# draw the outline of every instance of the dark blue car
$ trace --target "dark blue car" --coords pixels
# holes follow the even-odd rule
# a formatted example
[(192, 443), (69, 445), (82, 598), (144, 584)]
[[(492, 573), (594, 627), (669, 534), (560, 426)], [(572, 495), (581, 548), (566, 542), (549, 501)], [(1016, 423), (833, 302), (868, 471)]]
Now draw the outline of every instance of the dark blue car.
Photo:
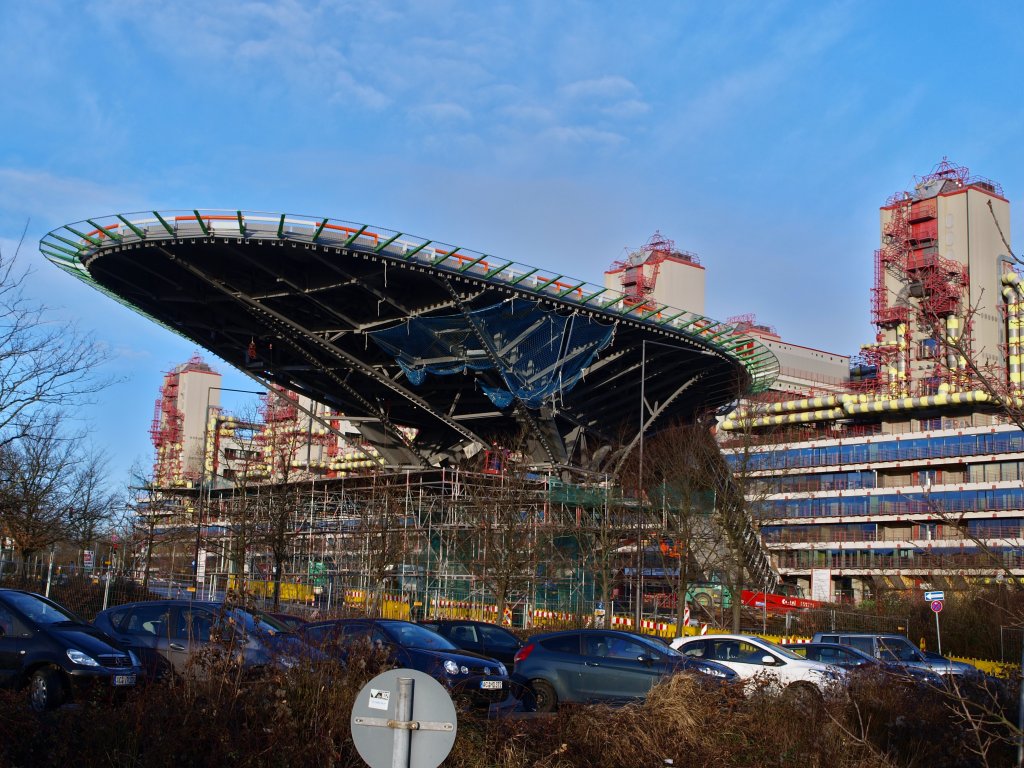
[(133, 651), (141, 659), (146, 676), (155, 679), (173, 675), (189, 674), (203, 676), (209, 672), (206, 665), (193, 663), (199, 658), (230, 658), (249, 675), (256, 675), (273, 668), (284, 670), (293, 668), (302, 661), (317, 662), (323, 655), (311, 648), (285, 625), (267, 614), (245, 608), (210, 602), (182, 600), (159, 600), (125, 604), (99, 612), (93, 623), (112, 637), (122, 646)]
[(560, 702), (617, 702), (644, 697), (655, 683), (678, 672), (699, 673), (703, 678), (725, 682), (737, 679), (737, 673), (725, 666), (711, 661), (692, 659), (656, 640), (629, 632), (612, 630), (569, 630), (532, 636), (516, 655), (514, 673), (516, 677), (527, 679), (535, 693), (537, 711), (554, 711)]
[(298, 631), (309, 643), (344, 661), (362, 643), (366, 649), (382, 649), (398, 667), (414, 669), (429, 674), (448, 688), (457, 703), (475, 707), (516, 706), (517, 700), (506, 668), (500, 661), (458, 648), (448, 640), (435, 632), (411, 622), (385, 619), (340, 619), (310, 623), (300, 627)]

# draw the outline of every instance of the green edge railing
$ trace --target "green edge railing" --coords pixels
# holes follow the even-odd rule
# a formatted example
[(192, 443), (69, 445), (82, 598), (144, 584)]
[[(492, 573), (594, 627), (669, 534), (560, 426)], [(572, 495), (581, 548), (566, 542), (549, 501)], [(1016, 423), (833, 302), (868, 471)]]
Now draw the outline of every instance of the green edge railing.
[[(658, 303), (632, 300), (621, 292), (569, 278), (565, 275), (391, 230), (337, 220), (296, 215), (196, 209), (185, 211), (128, 213), (92, 218), (55, 229), (40, 241), (40, 251), (50, 261), (136, 311), (140, 310), (94, 282), (83, 262), (99, 250), (131, 242), (214, 237), (253, 240), (273, 239), (317, 244), (327, 247), (351, 249), (399, 261), (414, 262), (453, 273), (463, 274), (545, 298), (628, 319), (641, 324), (673, 331), (700, 345), (710, 348), (741, 364), (751, 376), (751, 392), (766, 391), (779, 375), (779, 361), (769, 349), (732, 325)], [(166, 324), (145, 315), (173, 331)]]

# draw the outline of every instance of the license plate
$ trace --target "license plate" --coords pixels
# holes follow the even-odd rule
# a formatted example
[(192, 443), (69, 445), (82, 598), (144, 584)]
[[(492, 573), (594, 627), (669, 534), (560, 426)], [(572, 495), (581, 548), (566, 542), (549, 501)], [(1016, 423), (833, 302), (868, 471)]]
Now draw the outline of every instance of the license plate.
[(503, 686), (503, 682), (499, 680), (482, 680), (480, 684), (481, 689), (496, 689), (500, 690)]
[(136, 675), (132, 674), (128, 674), (126, 675), (115, 675), (113, 678), (113, 686), (131, 686), (136, 684)]

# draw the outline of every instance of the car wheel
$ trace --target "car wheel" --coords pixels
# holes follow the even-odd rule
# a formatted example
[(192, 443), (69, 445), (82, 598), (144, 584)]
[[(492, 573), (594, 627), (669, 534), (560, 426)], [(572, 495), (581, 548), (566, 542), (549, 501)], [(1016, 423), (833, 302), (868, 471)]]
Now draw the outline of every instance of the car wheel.
[(557, 708), (558, 701), (556, 691), (548, 682), (538, 679), (530, 681), (533, 688), (537, 712), (554, 712)]
[(66, 694), (64, 683), (59, 672), (55, 668), (45, 667), (35, 671), (30, 679), (29, 686), (30, 703), (33, 709), (38, 712), (48, 711), (59, 707), (64, 701)]

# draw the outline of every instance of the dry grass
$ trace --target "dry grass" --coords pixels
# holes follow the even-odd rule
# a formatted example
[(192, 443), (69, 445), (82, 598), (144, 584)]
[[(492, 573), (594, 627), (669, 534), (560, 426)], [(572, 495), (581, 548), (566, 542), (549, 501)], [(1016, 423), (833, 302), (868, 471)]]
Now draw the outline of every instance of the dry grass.
[[(454, 768), (641, 768), (667, 765), (716, 768), (747, 766), (822, 768), (962, 768), (1007, 765), (1008, 741), (995, 741), (984, 759), (978, 753), (976, 736), (958, 708), (959, 699), (896, 686), (883, 679), (863, 679), (846, 695), (826, 700), (817, 707), (763, 690), (747, 696), (732, 686), (703, 685), (688, 676), (678, 676), (655, 687), (645, 701), (622, 707), (564, 705), (556, 716), (492, 720), (473, 715), (461, 717), (455, 749), (444, 765)], [(94, 702), (39, 717), (27, 709), (24, 695), (0, 694), (0, 766), (40, 767), (69, 765), (162, 767), (205, 766), (340, 766), (363, 766), (350, 740), (349, 716), (356, 692), (385, 665), (378, 656), (353, 657), (346, 669), (332, 663), (249, 682), (227, 674), (139, 690), (125, 703)], [(976, 705), (981, 712), (986, 699), (978, 693)]]

